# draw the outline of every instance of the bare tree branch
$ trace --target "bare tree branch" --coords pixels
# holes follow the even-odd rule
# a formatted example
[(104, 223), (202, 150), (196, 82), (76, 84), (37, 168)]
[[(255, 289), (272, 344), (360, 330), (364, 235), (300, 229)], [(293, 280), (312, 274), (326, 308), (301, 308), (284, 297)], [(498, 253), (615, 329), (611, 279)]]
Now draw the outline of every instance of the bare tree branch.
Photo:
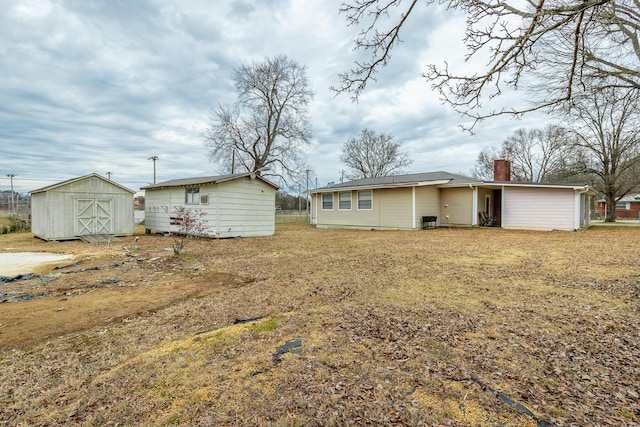
[(209, 159), (226, 172), (250, 171), (277, 177), (285, 183), (292, 180), (297, 181), (306, 167), (304, 160), (305, 151), (311, 144), (311, 130), (308, 114), (308, 105), (313, 96), (309, 86), (305, 68), (285, 56), (276, 56), (259, 63), (243, 64), (234, 70), (234, 80), (239, 99), (233, 107), (221, 105), (210, 114), (210, 127), (203, 134), (204, 143)]
[(350, 139), (345, 142), (340, 159), (349, 169), (347, 176), (352, 179), (361, 178), (365, 178), (380, 177), (404, 173), (404, 168), (408, 166), (412, 163), (407, 154), (399, 152), (400, 144), (393, 141), (393, 137), (382, 133), (377, 134), (373, 131), (368, 129), (364, 129), (359, 137)]
[(569, 110), (570, 116), (576, 121), (572, 131), (574, 138), (572, 149), (576, 152), (581, 161), (578, 165), (582, 173), (595, 175), (600, 178), (594, 183), (597, 190), (604, 194), (607, 205), (607, 216), (604, 221), (615, 221), (615, 203), (626, 195), (640, 189), (640, 94), (635, 90), (623, 90), (610, 88), (598, 92), (589, 97), (584, 97)]
[[(620, 87), (640, 90), (640, 2), (636, 0), (532, 0), (524, 2), (516, 0), (442, 0), (441, 4), (466, 14), (467, 24), (464, 39), (467, 47), (466, 60), (488, 54), (489, 62), (482, 72), (456, 74), (445, 61), (443, 66), (428, 64), (424, 77), (440, 95), (442, 100), (464, 116), (472, 118), (475, 124), (482, 119), (506, 114), (517, 116), (529, 112), (562, 105), (585, 92), (589, 93), (609, 87)], [(340, 75), (340, 86), (332, 88), (337, 94), (347, 92), (356, 100), (379, 70), (388, 64), (392, 51), (399, 43), (400, 33), (417, 4), (417, 0), (409, 1), (404, 7), (402, 0), (354, 0), (340, 8), (350, 26), (364, 26), (355, 42), (354, 50), (368, 52), (369, 60), (356, 63), (356, 67)], [(507, 89), (518, 89), (523, 85), (528, 88), (545, 87), (529, 105), (510, 106), (487, 111), (483, 107), (483, 100), (490, 100), (500, 96)], [(399, 10), (399, 17), (387, 24), (392, 11)], [(541, 86), (531, 86), (533, 80), (542, 80)], [(434, 1), (424, 0), (429, 7)]]

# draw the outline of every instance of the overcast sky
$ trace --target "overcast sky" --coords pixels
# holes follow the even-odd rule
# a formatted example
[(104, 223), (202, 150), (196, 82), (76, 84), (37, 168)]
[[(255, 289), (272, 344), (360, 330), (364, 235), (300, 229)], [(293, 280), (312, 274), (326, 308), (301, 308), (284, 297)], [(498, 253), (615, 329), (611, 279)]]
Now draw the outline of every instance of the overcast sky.
[(355, 105), (346, 95), (335, 97), (328, 87), (339, 84), (337, 74), (349, 69), (356, 57), (351, 48), (358, 29), (348, 27), (338, 11), (341, 0), (265, 0), (221, 1), (199, 0), (108, 0), (100, 1), (0, 0), (0, 191), (10, 189), (7, 174), (14, 174), (15, 191), (25, 192), (60, 181), (94, 172), (103, 175), (111, 171), (113, 180), (135, 191), (153, 181), (153, 162), (147, 158), (157, 155), (157, 181), (219, 174), (207, 159), (201, 135), (208, 125), (208, 114), (219, 104), (232, 104), (236, 99), (231, 73), (235, 66), (282, 54), (305, 66), (315, 95), (310, 108), (314, 145), (308, 154), (312, 185), (339, 180), (343, 166), (339, 159), (342, 144), (365, 128), (393, 135), (413, 160), (410, 172), (446, 171), (469, 174), (480, 150), (487, 145), (498, 145), (517, 128), (541, 127), (543, 116), (527, 116), (519, 122), (506, 117), (482, 122), (473, 136), (458, 129), (464, 119), (439, 102), (438, 97), (420, 75), (428, 63), (448, 63), (465, 71), (463, 45), (464, 18), (423, 4), (413, 14), (401, 36), (404, 41), (394, 52), (392, 60)]

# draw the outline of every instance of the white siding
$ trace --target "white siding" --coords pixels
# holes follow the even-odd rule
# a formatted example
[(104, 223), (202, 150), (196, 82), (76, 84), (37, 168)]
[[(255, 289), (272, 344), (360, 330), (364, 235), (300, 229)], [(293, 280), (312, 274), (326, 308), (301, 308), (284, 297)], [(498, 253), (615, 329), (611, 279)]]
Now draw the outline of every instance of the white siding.
[(217, 224), (219, 237), (254, 236), (266, 236), (275, 234), (275, 189), (262, 181), (246, 177), (241, 179), (220, 183), (218, 187), (218, 201), (219, 211)]
[(274, 235), (275, 229), (275, 188), (260, 180), (244, 177), (216, 184), (200, 185), (200, 197), (208, 195), (208, 204), (185, 204), (185, 186), (169, 188), (147, 189), (145, 196), (145, 228), (150, 231), (159, 231), (164, 232), (177, 231), (177, 227), (170, 224), (170, 218), (175, 215), (175, 207), (184, 207), (204, 212), (203, 220), (207, 228), (209, 235), (223, 238), (230, 237), (241, 237)]
[(115, 235), (132, 235), (134, 230), (133, 207), (133, 193), (99, 176), (89, 176), (89, 177), (65, 184), (49, 188), (32, 194), (32, 232), (35, 236), (47, 240), (68, 240), (78, 238), (78, 212), (77, 201), (81, 199), (94, 201), (99, 200), (108, 201), (110, 214), (109, 231)]
[(571, 189), (522, 188), (504, 187), (503, 192), (502, 217), (502, 227), (508, 229), (553, 230), (572, 230), (576, 228), (575, 222), (576, 196), (575, 191)]

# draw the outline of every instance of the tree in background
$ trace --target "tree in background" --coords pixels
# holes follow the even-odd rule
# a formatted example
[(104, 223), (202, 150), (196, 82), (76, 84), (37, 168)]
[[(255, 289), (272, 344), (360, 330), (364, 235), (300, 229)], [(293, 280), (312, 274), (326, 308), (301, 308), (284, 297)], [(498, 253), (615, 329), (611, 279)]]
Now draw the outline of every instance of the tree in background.
[(210, 114), (210, 126), (203, 135), (209, 159), (218, 165), (220, 169), (226, 172), (255, 172), (278, 177), (285, 181), (289, 180), (300, 181), (305, 170), (304, 157), (306, 151), (311, 145), (311, 128), (308, 116), (308, 105), (313, 96), (307, 77), (306, 68), (285, 56), (281, 55), (256, 63), (244, 64), (235, 69), (233, 77), (239, 100), (232, 106), (221, 105)]
[(542, 129), (518, 129), (504, 141), (499, 149), (492, 147), (486, 147), (480, 153), (473, 173), (478, 177), (487, 180), (493, 180), (493, 162), (497, 159), (508, 159), (511, 163), (512, 180), (522, 182), (561, 182), (571, 175), (567, 162), (570, 148), (568, 131), (560, 126), (549, 125)]
[(344, 143), (343, 149), (340, 158), (343, 163), (348, 167), (347, 176), (352, 179), (361, 178), (369, 178), (396, 175), (404, 173), (404, 168), (408, 166), (412, 163), (407, 154), (399, 152), (400, 144), (395, 142), (392, 136), (381, 133), (377, 134), (373, 131), (368, 129), (364, 129), (359, 137), (350, 139)]
[(574, 139), (571, 147), (574, 154), (572, 161), (574, 173), (595, 176), (592, 184), (596, 190), (604, 195), (607, 207), (606, 222), (615, 222), (615, 204), (624, 196), (640, 189), (640, 91), (608, 88), (581, 99), (568, 110), (569, 117), (573, 119), (572, 132)]
[[(591, 93), (607, 87), (629, 88), (637, 92), (640, 88), (640, 5), (638, 0), (538, 0), (530, 1), (506, 0), (497, 2), (490, 0), (446, 0), (442, 2), (410, 0), (404, 3), (400, 0), (352, 0), (339, 8), (350, 26), (363, 27), (355, 41), (355, 50), (367, 51), (368, 58), (357, 62), (353, 69), (339, 75), (341, 85), (333, 90), (338, 93), (349, 92), (355, 101), (380, 69), (389, 63), (392, 51), (400, 42), (400, 31), (419, 5), (436, 7), (442, 3), (448, 8), (464, 13), (467, 19), (464, 40), (467, 47), (466, 60), (487, 57), (485, 70), (460, 75), (449, 69), (447, 62), (442, 68), (430, 63), (424, 76), (440, 94), (443, 100), (459, 112), (474, 119), (474, 124), (481, 119), (502, 114), (519, 115), (526, 112), (561, 105), (574, 98), (576, 93), (586, 90)], [(539, 98), (532, 105), (500, 109), (481, 113), (482, 102), (500, 95), (505, 88), (517, 89), (521, 87), (536, 88)], [(536, 86), (531, 84), (535, 81), (542, 82)]]

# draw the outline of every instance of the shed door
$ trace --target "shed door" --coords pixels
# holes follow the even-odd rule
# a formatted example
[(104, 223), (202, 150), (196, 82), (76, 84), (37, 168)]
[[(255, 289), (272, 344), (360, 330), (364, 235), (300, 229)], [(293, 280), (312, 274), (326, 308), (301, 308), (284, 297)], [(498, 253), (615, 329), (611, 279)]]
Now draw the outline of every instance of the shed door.
[(76, 207), (76, 236), (99, 234), (112, 234), (113, 230), (112, 209), (112, 200), (108, 199), (78, 199)]

